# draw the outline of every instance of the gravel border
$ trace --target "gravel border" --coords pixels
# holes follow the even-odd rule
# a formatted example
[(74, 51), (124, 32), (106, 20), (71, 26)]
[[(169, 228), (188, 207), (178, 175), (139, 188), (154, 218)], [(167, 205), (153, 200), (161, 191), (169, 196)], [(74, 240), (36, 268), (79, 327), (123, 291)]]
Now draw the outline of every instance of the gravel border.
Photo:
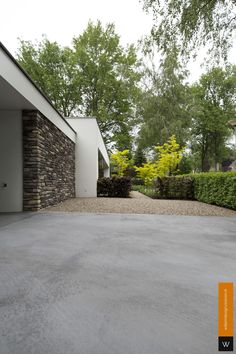
[(55, 206), (43, 209), (43, 211), (71, 212), (90, 213), (111, 213), (134, 214), (148, 214), (171, 215), (180, 215), (203, 216), (215, 216), (236, 217), (236, 211), (196, 201), (176, 200), (154, 200), (138, 192), (131, 192), (131, 198), (71, 198)]

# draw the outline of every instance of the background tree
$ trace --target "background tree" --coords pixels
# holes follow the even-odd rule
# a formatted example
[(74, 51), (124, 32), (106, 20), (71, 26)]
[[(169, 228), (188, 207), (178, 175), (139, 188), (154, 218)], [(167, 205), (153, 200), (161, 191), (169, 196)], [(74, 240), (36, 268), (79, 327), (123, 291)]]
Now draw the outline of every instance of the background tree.
[(50, 42), (48, 39), (44, 38), (41, 42), (34, 44), (29, 41), (21, 41), (19, 50), (18, 51), (18, 62), (26, 71), (39, 87), (48, 97), (63, 116), (68, 117), (79, 110), (77, 109), (81, 103), (81, 87), (82, 85), (81, 76), (76, 67), (75, 55), (72, 49), (66, 47), (64, 48), (60, 46), (55, 42)]
[(170, 53), (162, 60), (159, 70), (153, 70), (149, 71), (149, 75), (151, 83), (151, 87), (143, 93), (143, 97), (140, 101), (139, 115), (141, 118), (140, 142), (142, 147), (152, 147), (158, 144), (163, 144), (170, 136), (174, 134), (181, 145), (185, 145), (187, 139), (189, 134), (190, 117), (189, 110), (189, 94), (188, 87), (185, 81), (187, 74), (186, 70), (181, 65), (178, 60), (178, 51), (173, 47)]
[(220, 163), (225, 156), (227, 151), (227, 141), (231, 133), (230, 125), (228, 124), (229, 120), (236, 116), (236, 66), (230, 66), (225, 70), (218, 68), (213, 68), (206, 74), (202, 75), (198, 84), (193, 85), (192, 89), (193, 95), (193, 103), (192, 140), (192, 149), (194, 153), (198, 152), (200, 157), (202, 171), (208, 171), (213, 163), (216, 170), (217, 168), (217, 163)]
[(232, 43), (233, 36), (236, 28), (236, 0), (150, 0), (143, 0), (144, 4), (144, 8), (148, 11), (152, 11), (154, 19), (154, 25), (152, 29), (152, 37), (164, 53), (174, 43), (180, 45), (185, 54), (191, 50), (197, 48), (201, 45), (211, 45), (210, 50), (214, 49), (214, 54), (226, 58), (228, 49)]
[(135, 47), (131, 44), (125, 48), (121, 47), (119, 37), (115, 32), (114, 24), (108, 24), (104, 29), (99, 21), (95, 24), (89, 23), (87, 29), (79, 36), (73, 39), (73, 49), (60, 47), (56, 42), (51, 42), (45, 38), (38, 44), (22, 41), (18, 53), (19, 62), (43, 91), (52, 101), (58, 110), (66, 117), (73, 115), (95, 116), (97, 120), (106, 142), (112, 143), (120, 150), (131, 146), (131, 132), (135, 117), (134, 112), (139, 92), (138, 83), (141, 76)]
[(134, 162), (135, 166), (137, 166), (138, 167), (147, 162), (147, 159), (145, 155), (144, 150), (141, 146), (140, 144), (139, 144), (135, 152), (134, 157)]
[(97, 117), (101, 131), (107, 142), (115, 140), (116, 144), (116, 148), (121, 149), (129, 148), (131, 144), (130, 132), (133, 122), (135, 105), (139, 92), (137, 85), (140, 79), (139, 64), (134, 46), (130, 45), (125, 49), (121, 46), (119, 37), (115, 32), (114, 24), (108, 24), (104, 30), (99, 20), (96, 25), (89, 23), (85, 32), (80, 36), (73, 40), (77, 61), (77, 66), (83, 78), (82, 112), (87, 116), (93, 116)]

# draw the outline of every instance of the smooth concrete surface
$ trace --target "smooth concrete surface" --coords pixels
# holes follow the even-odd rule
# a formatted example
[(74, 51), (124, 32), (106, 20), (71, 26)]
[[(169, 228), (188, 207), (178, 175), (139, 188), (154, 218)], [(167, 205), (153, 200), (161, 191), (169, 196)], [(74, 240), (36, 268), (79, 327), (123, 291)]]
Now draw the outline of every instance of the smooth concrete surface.
[(176, 354), (180, 353), (193, 354), (210, 354), (217, 353), (217, 288), (219, 281), (235, 281), (236, 269), (236, 222), (235, 218), (176, 216), (102, 214), (56, 213), (24, 213), (0, 216), (0, 354), (7, 354)]

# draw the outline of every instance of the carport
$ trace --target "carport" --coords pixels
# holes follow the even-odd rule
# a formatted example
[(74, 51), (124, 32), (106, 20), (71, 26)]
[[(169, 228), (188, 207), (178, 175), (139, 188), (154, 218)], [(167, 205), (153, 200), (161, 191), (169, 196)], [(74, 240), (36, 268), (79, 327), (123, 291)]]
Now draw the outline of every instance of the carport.
[(49, 100), (37, 86), (8, 51), (0, 42), (0, 212), (36, 211), (43, 208), (57, 204), (65, 200), (76, 196), (93, 197), (97, 196), (97, 179), (99, 175), (109, 176), (109, 157), (96, 119), (87, 117), (66, 120), (55, 108)]

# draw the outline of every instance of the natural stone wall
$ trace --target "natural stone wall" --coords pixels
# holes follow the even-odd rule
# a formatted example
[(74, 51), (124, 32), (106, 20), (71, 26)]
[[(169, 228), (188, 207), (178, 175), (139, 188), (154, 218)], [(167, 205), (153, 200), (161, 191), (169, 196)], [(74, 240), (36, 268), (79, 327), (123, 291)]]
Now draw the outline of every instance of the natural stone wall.
[(75, 144), (51, 122), (38, 111), (23, 111), (23, 143), (24, 165), (24, 189), (23, 206), (25, 211), (35, 211), (48, 206), (56, 204), (68, 198), (75, 196)]

